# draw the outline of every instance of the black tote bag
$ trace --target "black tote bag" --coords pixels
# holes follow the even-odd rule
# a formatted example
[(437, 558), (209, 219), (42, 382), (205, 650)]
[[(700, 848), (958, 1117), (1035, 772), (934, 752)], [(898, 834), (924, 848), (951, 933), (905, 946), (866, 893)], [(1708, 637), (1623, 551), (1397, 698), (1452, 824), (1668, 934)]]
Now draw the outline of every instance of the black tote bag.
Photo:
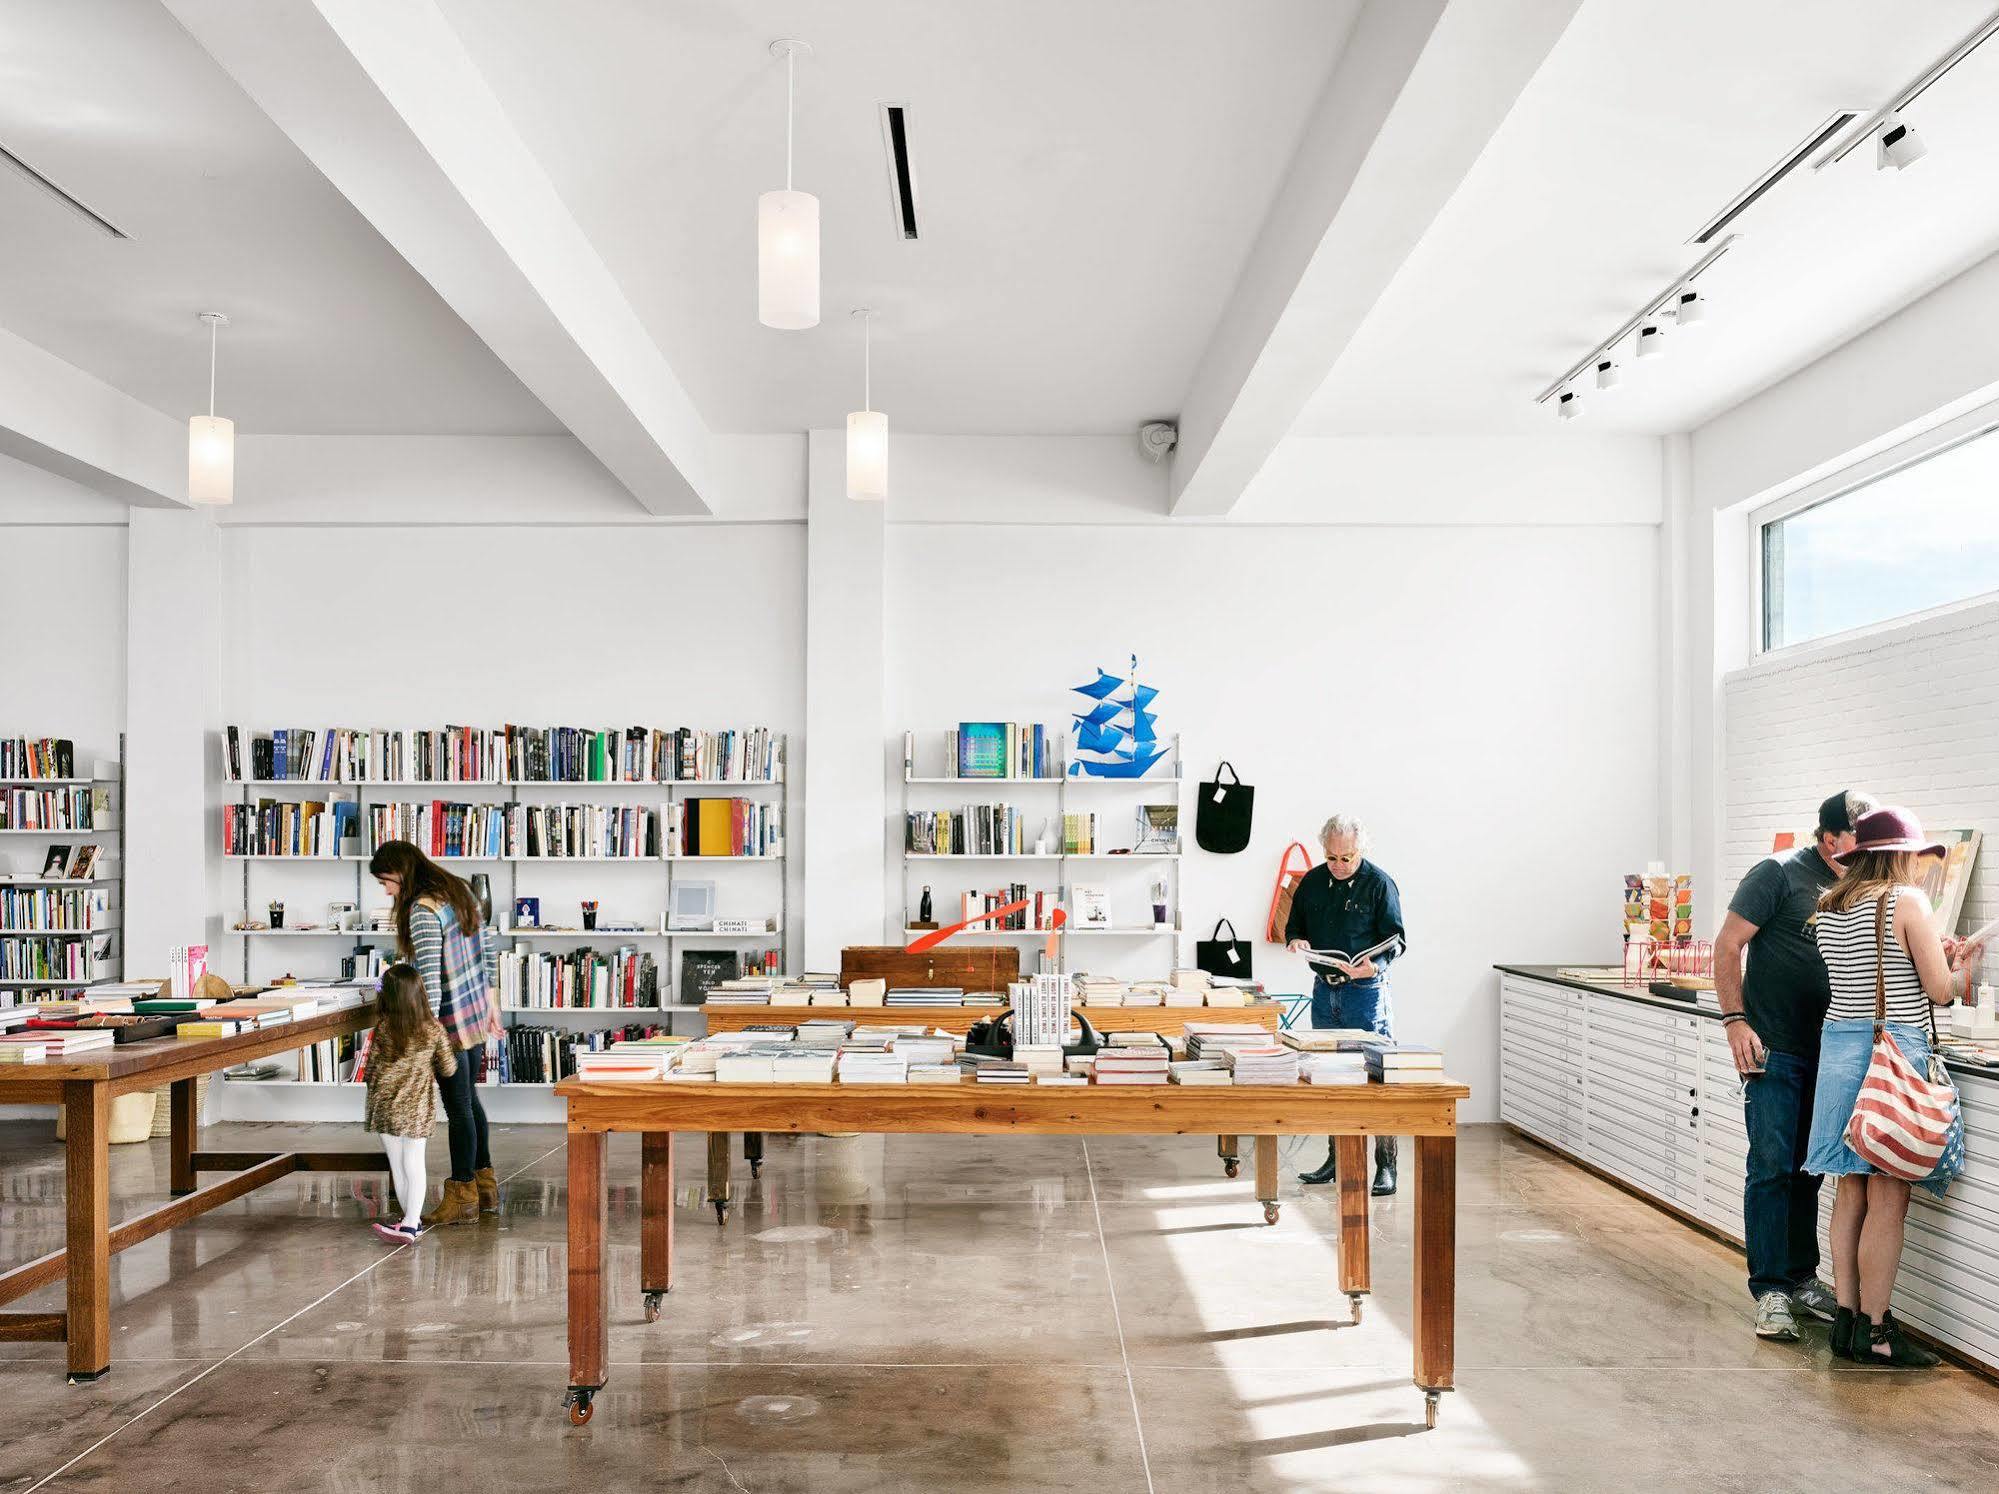
[[(1196, 967), (1211, 975), (1248, 980), (1252, 978), (1252, 947), (1249, 942), (1238, 938), (1231, 921), (1225, 918), (1217, 922), (1211, 938), (1196, 941)], [(1228, 938), (1221, 937), (1224, 927), (1228, 933)]]
[(1195, 816), (1195, 840), (1200, 848), (1213, 853), (1230, 854), (1242, 851), (1250, 840), (1254, 794), (1253, 787), (1241, 782), (1230, 762), (1223, 760), (1217, 769), (1216, 780), (1200, 783)]

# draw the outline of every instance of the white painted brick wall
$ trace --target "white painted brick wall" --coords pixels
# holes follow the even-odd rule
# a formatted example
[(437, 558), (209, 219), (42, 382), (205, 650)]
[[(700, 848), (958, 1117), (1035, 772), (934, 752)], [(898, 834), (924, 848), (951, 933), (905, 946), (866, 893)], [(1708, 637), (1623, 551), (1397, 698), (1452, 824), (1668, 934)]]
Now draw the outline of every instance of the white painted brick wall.
[(1963, 914), (1963, 928), (1974, 928), (1999, 914), (1999, 654), (1999, 602), (1992, 601), (1786, 658), (1766, 660), (1726, 676), (1723, 685), (1724, 782), (1723, 867), (1727, 885), (1712, 905), (1716, 923), (1742, 873), (1769, 850), (1777, 830), (1810, 831), (1818, 803), (1833, 790), (1857, 786), (1915, 811), (1929, 829), (1976, 827), (1985, 837)]

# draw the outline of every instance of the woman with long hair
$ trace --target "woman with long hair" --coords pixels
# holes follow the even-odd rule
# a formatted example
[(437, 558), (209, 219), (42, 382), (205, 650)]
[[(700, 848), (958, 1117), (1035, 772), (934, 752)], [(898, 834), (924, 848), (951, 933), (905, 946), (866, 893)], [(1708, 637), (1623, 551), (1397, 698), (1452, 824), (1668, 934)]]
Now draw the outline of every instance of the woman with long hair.
[[(1834, 1356), (1872, 1365), (1908, 1368), (1934, 1366), (1939, 1357), (1908, 1339), (1889, 1308), (1902, 1248), (1911, 1183), (1876, 1172), (1847, 1144), (1846, 1134), (1873, 1052), (1878, 983), (1885, 996), (1885, 1031), (1918, 1072), (1930, 1063), (1937, 1006), (1947, 1006), (1971, 987), (1979, 950), (1946, 936), (1919, 883), (1919, 861), (1945, 853), (1943, 845), (1925, 840), (1914, 814), (1884, 806), (1857, 819), (1855, 849), (1837, 856), (1844, 875), (1822, 894), (1812, 925), (1833, 993), (1822, 1034), (1806, 1171), (1838, 1180), (1830, 1229), (1837, 1310), (1830, 1343)], [(1921, 1185), (1941, 1195), (1942, 1185)]]
[(498, 1212), (498, 1190), (489, 1152), (487, 1119), (479, 1099), (474, 1064), (467, 1054), (503, 1032), (495, 993), (498, 938), (483, 918), (478, 901), (468, 883), (443, 869), (408, 841), (386, 841), (373, 853), (368, 868), (391, 899), (399, 954), (421, 974), (427, 1001), (459, 1059), (454, 1072), (438, 1081), (447, 1121), (451, 1169), (438, 1209), (422, 1217), (423, 1225), (434, 1226), (475, 1219), (482, 1212)]

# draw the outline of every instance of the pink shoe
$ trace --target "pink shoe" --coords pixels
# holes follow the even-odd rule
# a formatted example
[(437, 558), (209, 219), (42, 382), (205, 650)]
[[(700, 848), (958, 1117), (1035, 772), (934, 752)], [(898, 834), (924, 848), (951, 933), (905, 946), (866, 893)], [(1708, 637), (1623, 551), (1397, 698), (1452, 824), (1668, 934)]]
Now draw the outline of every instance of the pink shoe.
[(385, 1242), (397, 1246), (414, 1243), (418, 1236), (418, 1232), (409, 1230), (399, 1224), (393, 1225), (376, 1222), (371, 1225), (374, 1232)]

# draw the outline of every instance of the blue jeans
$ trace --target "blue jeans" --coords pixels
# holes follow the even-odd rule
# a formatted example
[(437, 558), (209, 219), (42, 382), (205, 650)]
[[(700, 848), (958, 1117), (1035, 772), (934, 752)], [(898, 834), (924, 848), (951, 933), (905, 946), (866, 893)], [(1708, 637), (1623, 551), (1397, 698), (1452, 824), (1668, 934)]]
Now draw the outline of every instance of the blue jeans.
[(1315, 1028), (1336, 1028), (1372, 1031), (1384, 1037), (1392, 1037), (1392, 1014), (1387, 983), (1381, 979), (1333, 984), (1321, 976), (1315, 978), (1311, 1003), (1311, 1025)]
[(1744, 1229), (1750, 1293), (1756, 1299), (1772, 1291), (1787, 1293), (1816, 1279), (1820, 1258), (1817, 1230), (1820, 1178), (1802, 1170), (1808, 1151), (1818, 1061), (1773, 1050), (1767, 1052), (1765, 1073), (1746, 1078), (1744, 1113), (1749, 1142), (1744, 1198)]

